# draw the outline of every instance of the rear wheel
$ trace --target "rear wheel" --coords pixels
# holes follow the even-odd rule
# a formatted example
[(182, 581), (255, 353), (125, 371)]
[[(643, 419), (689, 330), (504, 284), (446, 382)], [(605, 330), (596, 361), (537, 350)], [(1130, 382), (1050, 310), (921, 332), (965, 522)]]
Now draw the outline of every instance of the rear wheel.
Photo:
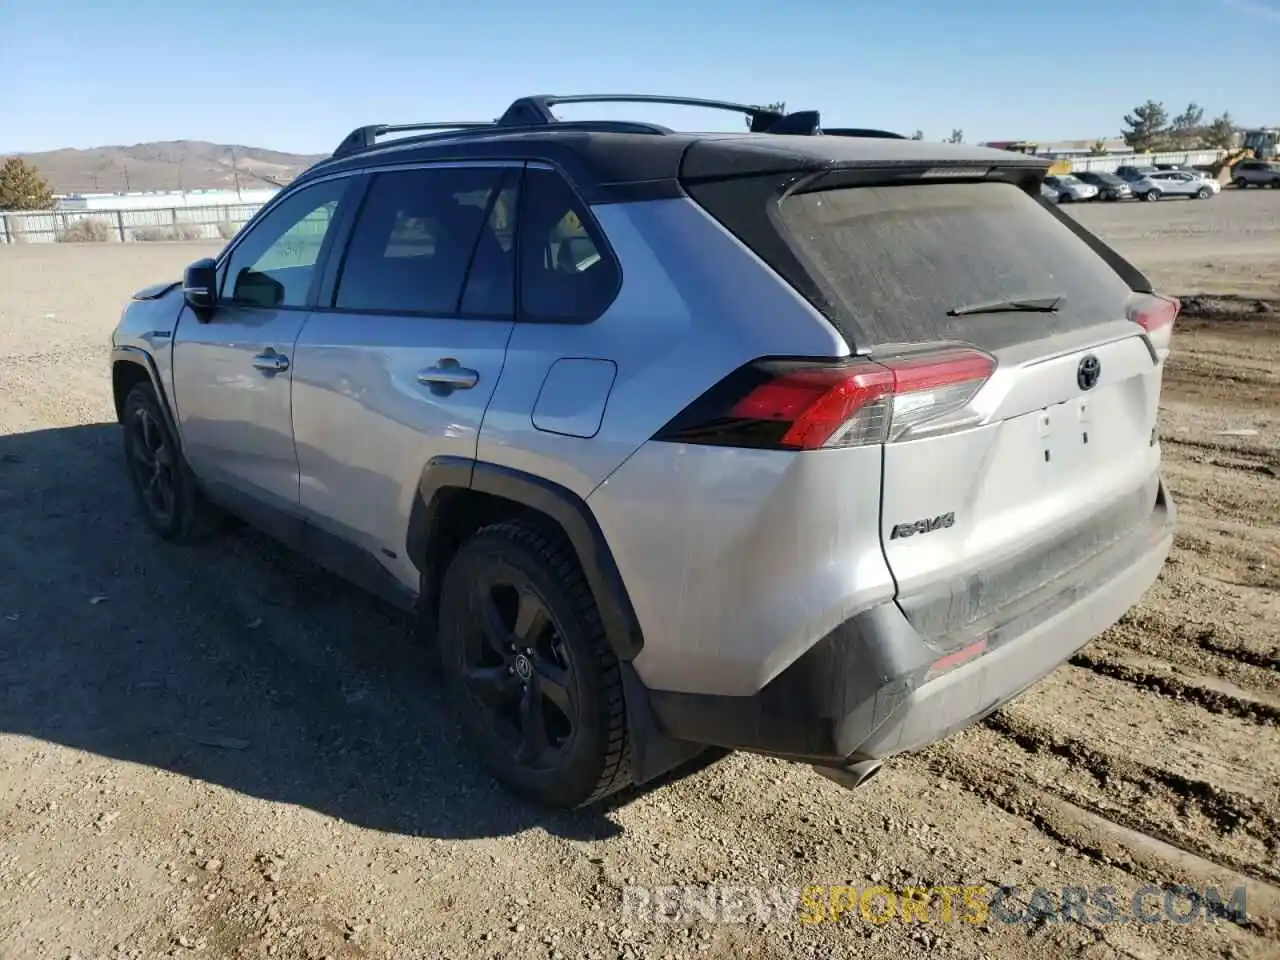
[(512, 792), (545, 806), (566, 810), (595, 802), (631, 782), (630, 753), (619, 663), (608, 642), (595, 602), (570, 545), (561, 537), (520, 522), (504, 522), (481, 529), (462, 545), (444, 576), (439, 603), (439, 648), (445, 679), (469, 739), (494, 777)]
[(1151, 190), (1143, 196), (1143, 199), (1148, 202), (1153, 202), (1157, 201), (1161, 198), (1161, 194), (1159, 190)]
[(205, 499), (183, 457), (175, 437), (169, 429), (155, 392), (150, 383), (140, 383), (133, 387), (126, 398), (122, 419), (124, 450), (131, 483), (148, 525), (161, 538), (175, 542), (189, 542), (206, 536), (217, 527), (222, 514)]
[(1237, 177), (1233, 182), (1236, 187), (1240, 189), (1244, 189), (1248, 187), (1249, 184), (1247, 179), (1243, 177)]

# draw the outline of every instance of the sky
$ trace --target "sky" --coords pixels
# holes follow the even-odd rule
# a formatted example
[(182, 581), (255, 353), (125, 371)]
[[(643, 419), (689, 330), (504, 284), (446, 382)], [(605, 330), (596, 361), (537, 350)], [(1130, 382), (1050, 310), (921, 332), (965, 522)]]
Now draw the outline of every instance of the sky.
[[(222, 0), (209, 4), (148, 0), (0, 0), (0, 154), (191, 138), (306, 153), (330, 152), (352, 127), (378, 122), (492, 120), (516, 97), (534, 93), (661, 93), (759, 103), (783, 100), (790, 109), (819, 109), (825, 125), (878, 127), (940, 139), (961, 128), (967, 141), (1079, 139), (1119, 135), (1124, 114), (1149, 98), (1164, 102), (1172, 115), (1194, 101), (1211, 117), (1227, 110), (1245, 126), (1280, 125), (1280, 0), (1078, 0), (1062, 5), (1024, 0), (678, 0), (578, 0), (433, 2), (429, 0)], [(563, 108), (564, 119), (637, 119), (697, 130), (743, 129), (738, 115), (637, 106)]]

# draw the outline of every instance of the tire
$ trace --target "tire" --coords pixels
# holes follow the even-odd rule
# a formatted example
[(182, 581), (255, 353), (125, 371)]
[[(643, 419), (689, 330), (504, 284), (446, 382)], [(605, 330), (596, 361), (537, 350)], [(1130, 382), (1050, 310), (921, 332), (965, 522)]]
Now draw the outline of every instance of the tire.
[(1237, 177), (1233, 182), (1238, 189), (1245, 189), (1248, 187), (1249, 183), (1247, 179), (1243, 177)]
[(153, 387), (150, 383), (141, 383), (134, 386), (126, 397), (122, 417), (123, 443), (126, 465), (134, 493), (148, 526), (153, 532), (166, 541), (184, 543), (202, 539), (216, 530), (223, 516), (204, 496), (183, 457), (175, 437), (170, 430)]
[(1159, 190), (1151, 190), (1143, 195), (1143, 200), (1149, 202), (1155, 202), (1161, 199), (1161, 194)]
[(549, 533), (525, 523), (512, 521), (481, 528), (460, 547), (444, 575), (439, 602), (439, 654), (444, 680), (468, 739), (493, 777), (512, 793), (545, 807), (564, 810), (590, 805), (631, 783), (631, 757), (620, 665), (607, 639), (596, 604), (573, 550), (562, 535)]
[(1208, 187), (1202, 187), (1197, 193), (1196, 195), (1198, 199), (1205, 200), (1209, 199), (1212, 195), (1212, 190)]
[(1067, 193), (1062, 193), (1059, 198), (1059, 203), (1061, 204), (1070, 203), (1074, 201), (1071, 195)]

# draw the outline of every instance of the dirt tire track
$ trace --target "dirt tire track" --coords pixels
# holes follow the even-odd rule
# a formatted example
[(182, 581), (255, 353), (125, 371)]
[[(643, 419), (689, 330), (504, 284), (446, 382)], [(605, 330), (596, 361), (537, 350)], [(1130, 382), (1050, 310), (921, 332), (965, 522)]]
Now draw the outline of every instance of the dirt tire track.
[(1226, 876), (1236, 872), (1245, 883), (1251, 878), (1270, 894), (1262, 910), (1251, 914), (1240, 926), (1244, 929), (1267, 937), (1280, 930), (1280, 889), (1269, 886), (1268, 878), (1259, 877), (1254, 866), (1246, 873), (1182, 847), (1175, 838), (1153, 837), (1145, 827), (1138, 831), (1116, 820), (1110, 814), (1081, 806), (1076, 800), (1028, 783), (1023, 776), (1001, 769), (992, 769), (984, 758), (965, 755), (949, 742), (936, 746), (915, 762), (924, 764), (934, 775), (951, 778), (965, 790), (1013, 816), (1027, 821), (1046, 837), (1073, 850), (1090, 861), (1108, 866), (1146, 883), (1169, 884), (1186, 882), (1186, 873), (1169, 857), (1120, 842), (1093, 821), (1092, 817), (1126, 831), (1139, 832), (1166, 846), (1195, 857)]
[[(1135, 795), (1160, 795), (1160, 799), (1185, 818), (1198, 814), (1215, 827), (1219, 837), (1201, 838), (1172, 821), (1153, 828), (1151, 822), (1124, 808), (1093, 802), (1076, 791), (1064, 789), (1062, 781), (1051, 778), (1037, 779), (1037, 786), (1127, 827), (1144, 832), (1261, 880), (1280, 884), (1280, 821), (1271, 805), (1250, 797), (1224, 790), (1209, 781), (1190, 777), (1096, 749), (1083, 739), (1057, 734), (1028, 720), (997, 712), (985, 721), (986, 728), (1010, 740), (1028, 755), (1044, 754), (1062, 760), (1065, 765), (1092, 779), (1104, 793), (1114, 794), (1121, 783)], [(1243, 835), (1262, 848), (1266, 858), (1260, 864), (1234, 852), (1221, 850), (1220, 844), (1231, 834)]]
[(1076, 654), (1070, 661), (1072, 665), (1158, 693), (1163, 696), (1194, 703), (1214, 713), (1231, 715), (1265, 726), (1280, 725), (1280, 708), (1273, 704), (1256, 701), (1182, 680), (1175, 675), (1159, 673), (1091, 652), (1086, 651)]

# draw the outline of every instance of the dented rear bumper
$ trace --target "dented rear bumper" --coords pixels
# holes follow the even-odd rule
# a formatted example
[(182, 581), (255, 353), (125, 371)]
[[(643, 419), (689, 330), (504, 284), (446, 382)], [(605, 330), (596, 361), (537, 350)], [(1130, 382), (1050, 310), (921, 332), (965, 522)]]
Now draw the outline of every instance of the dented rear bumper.
[(979, 624), (971, 624), (959, 641), (940, 645), (936, 637), (926, 641), (895, 602), (882, 604), (859, 614), (832, 631), (754, 696), (733, 697), (649, 690), (654, 715), (666, 734), (679, 739), (767, 753), (815, 763), (845, 766), (921, 748), (977, 721), (1036, 682), (1118, 620), (1140, 598), (1157, 577), (1172, 545), (1175, 509), (1161, 480), (1148, 518), (1097, 553)]

